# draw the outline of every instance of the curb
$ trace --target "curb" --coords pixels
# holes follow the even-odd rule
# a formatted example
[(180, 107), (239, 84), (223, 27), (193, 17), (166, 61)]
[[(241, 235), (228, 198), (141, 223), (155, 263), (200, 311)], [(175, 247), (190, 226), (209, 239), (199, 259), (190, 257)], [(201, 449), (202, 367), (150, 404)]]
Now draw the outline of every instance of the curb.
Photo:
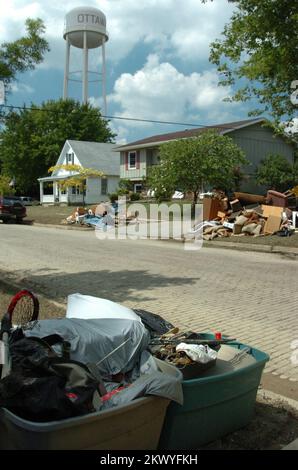
[(53, 228), (65, 230), (69, 230), (88, 231), (93, 231), (95, 230), (91, 227), (84, 227), (72, 225), (65, 225), (47, 224), (38, 223), (34, 223), (30, 226)]
[(203, 247), (210, 248), (219, 248), (236, 249), (240, 251), (250, 251), (270, 253), (279, 254), (291, 254), (298, 257), (298, 248), (294, 247), (288, 247), (269, 245), (263, 245), (243, 243), (223, 242), (219, 241), (213, 242), (204, 241)]
[(268, 398), (274, 400), (282, 401), (286, 403), (293, 408), (298, 412), (298, 401), (287, 397), (283, 395), (270, 391), (271, 390), (261, 388), (261, 389), (258, 390), (257, 395), (259, 395), (263, 397), (264, 398)]

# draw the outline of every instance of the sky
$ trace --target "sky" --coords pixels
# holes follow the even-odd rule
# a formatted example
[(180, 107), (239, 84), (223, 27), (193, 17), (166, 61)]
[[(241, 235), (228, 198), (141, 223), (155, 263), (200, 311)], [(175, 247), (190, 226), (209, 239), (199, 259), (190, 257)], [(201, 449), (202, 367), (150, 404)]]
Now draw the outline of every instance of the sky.
[[(229, 22), (234, 6), (226, 0), (217, 0), (203, 4), (198, 0), (87, 0), (35, 0), (1, 0), (0, 29), (0, 43), (15, 40), (25, 32), (25, 19), (39, 17), (44, 21), (46, 28), (45, 36), (51, 47), (42, 64), (38, 65), (35, 70), (19, 75), (7, 99), (7, 104), (15, 106), (37, 104), (50, 99), (62, 98), (65, 55), (65, 43), (63, 36), (65, 14), (73, 8), (81, 6), (92, 6), (98, 8), (106, 15), (109, 40), (106, 45), (108, 116), (148, 119), (204, 125), (234, 121), (248, 118), (248, 111), (254, 107), (254, 103), (227, 103), (222, 100), (233, 93), (231, 87), (218, 87), (218, 76), (215, 66), (209, 63), (210, 43), (221, 36), (225, 24)], [(117, 135), (117, 143), (129, 142), (152, 135), (183, 130), (186, 126), (141, 123), (112, 119), (109, 125)], [(89, 100), (95, 106), (102, 106), (101, 83), (89, 83)], [(82, 69), (82, 51), (72, 47), (71, 58), (71, 71)], [(100, 50), (96, 49), (90, 52), (89, 70), (100, 71)], [(71, 82), (68, 96), (81, 100), (81, 83)], [(95, 75), (90, 73), (90, 79), (94, 79)]]

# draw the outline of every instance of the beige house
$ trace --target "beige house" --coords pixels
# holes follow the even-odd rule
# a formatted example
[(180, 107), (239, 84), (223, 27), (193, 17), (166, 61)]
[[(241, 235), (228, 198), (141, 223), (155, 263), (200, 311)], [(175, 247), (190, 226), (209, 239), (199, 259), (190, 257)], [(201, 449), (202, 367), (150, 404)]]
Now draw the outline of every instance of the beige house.
[(274, 134), (273, 130), (268, 127), (264, 127), (266, 120), (262, 118), (213, 125), (202, 128), (196, 128), (165, 134), (157, 135), (116, 147), (120, 154), (120, 178), (128, 179), (132, 181), (136, 192), (141, 191), (143, 187), (143, 182), (147, 175), (148, 168), (159, 163), (158, 157), (160, 145), (173, 140), (183, 139), (198, 136), (207, 129), (212, 129), (217, 130), (220, 134), (229, 136), (241, 147), (250, 163), (244, 170), (246, 177), (240, 190), (250, 192), (259, 192), (260, 190), (255, 181), (255, 172), (256, 168), (265, 157), (271, 153), (283, 155), (292, 163), (294, 158), (294, 147), (283, 138)]

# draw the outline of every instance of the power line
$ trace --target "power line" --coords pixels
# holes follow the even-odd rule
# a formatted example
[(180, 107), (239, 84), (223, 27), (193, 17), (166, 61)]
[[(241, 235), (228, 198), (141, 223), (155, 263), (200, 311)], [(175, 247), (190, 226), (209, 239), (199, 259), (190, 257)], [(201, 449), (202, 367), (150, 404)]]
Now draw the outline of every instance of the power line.
[[(102, 118), (106, 119), (110, 119), (130, 121), (157, 124), (175, 125), (191, 127), (198, 128), (209, 128), (228, 129), (226, 130), (235, 129), (238, 127), (223, 125), (207, 125), (191, 123), (180, 122), (172, 121), (164, 121), (160, 120), (146, 119), (134, 117), (135, 118), (129, 117), (119, 116), (101, 115)], [(53, 110), (35, 107), (31, 107), (10, 105), (2, 105), (3, 108), (7, 108), (12, 110), (16, 109), (26, 111), (26, 110), (30, 111), (34, 111), (49, 112), (59, 114), (66, 114), (62, 111)], [(79, 111), (77, 112), (81, 114), (86, 114), (83, 112)], [(74, 111), (71, 113), (76, 114)], [(7, 116), (3, 116), (4, 118)]]

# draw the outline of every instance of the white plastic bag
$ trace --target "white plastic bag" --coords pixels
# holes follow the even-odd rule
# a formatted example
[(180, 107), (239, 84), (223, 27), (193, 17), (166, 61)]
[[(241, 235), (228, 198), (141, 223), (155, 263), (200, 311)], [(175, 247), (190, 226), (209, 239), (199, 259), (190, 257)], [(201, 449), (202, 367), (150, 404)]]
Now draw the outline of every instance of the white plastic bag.
[(212, 349), (207, 345), (189, 344), (184, 343), (180, 343), (180, 344), (176, 346), (176, 351), (184, 351), (187, 355), (190, 358), (194, 361), (200, 363), (205, 364), (217, 358), (217, 352)]
[(114, 318), (112, 319), (118, 318), (131, 320), (141, 322), (140, 317), (132, 310), (119, 304), (106, 299), (76, 293), (68, 296), (68, 299), (66, 315), (67, 318), (91, 319)]

